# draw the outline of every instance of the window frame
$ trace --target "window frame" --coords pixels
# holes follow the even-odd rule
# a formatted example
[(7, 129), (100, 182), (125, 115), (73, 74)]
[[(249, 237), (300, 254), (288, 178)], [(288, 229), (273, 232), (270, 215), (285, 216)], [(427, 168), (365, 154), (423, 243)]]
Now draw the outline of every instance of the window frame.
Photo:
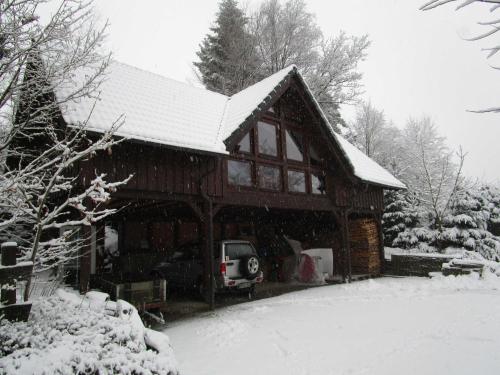
[[(235, 149), (227, 160), (232, 160), (250, 163), (252, 185), (237, 185), (229, 183), (229, 175), (228, 166), (226, 162), (226, 185), (230, 191), (247, 191), (297, 195), (302, 196), (306, 195), (317, 198), (328, 196), (328, 187), (325, 182), (325, 194), (313, 193), (313, 174), (320, 174), (327, 175), (327, 165), (326, 160), (322, 158), (319, 165), (311, 163), (310, 149), (314, 143), (320, 141), (320, 135), (305, 124), (299, 124), (286, 118), (281, 106), (278, 106), (278, 115), (268, 111), (262, 114), (254, 124), (240, 140), (248, 134), (250, 138), (250, 144), (251, 152), (241, 151)], [(259, 121), (274, 127), (276, 134), (276, 144), (277, 156), (262, 154), (259, 149)], [(299, 133), (303, 147), (303, 161), (288, 159), (286, 141), (287, 131)], [(259, 170), (260, 166), (277, 168), (279, 172), (279, 186), (277, 190), (260, 186), (260, 177)], [(305, 192), (291, 191), (288, 182), (288, 170), (304, 173)], [(319, 150), (324, 150), (321, 145)]]
[[(251, 189), (255, 188), (256, 183), (255, 178), (254, 167), (255, 163), (254, 161), (243, 158), (228, 158), (226, 161), (225, 165), (226, 169), (226, 178), (227, 186), (233, 189), (239, 190), (240, 189)], [(246, 185), (234, 184), (230, 182), (229, 177), (229, 164), (231, 161), (249, 164), (250, 166), (250, 185)]]
[[(326, 174), (324, 170), (323, 169), (312, 167), (314, 168), (310, 168), (310, 175), (309, 182), (310, 194), (313, 196), (326, 196), (328, 193), (328, 185), (326, 179)], [(313, 175), (315, 175), (316, 174), (322, 174), (324, 177), (325, 188), (324, 193), (317, 193), (313, 192)]]
[[(277, 119), (273, 119), (267, 116), (262, 117), (264, 118), (259, 119), (253, 128), (256, 134), (255, 141), (255, 156), (265, 159), (276, 160), (283, 160), (283, 151), (281, 145), (280, 128), (280, 124)], [(276, 155), (267, 154), (260, 152), (260, 134), (259, 123), (263, 123), (270, 126), (274, 127), (275, 131), (276, 143)]]
[[(299, 129), (285, 125), (283, 133), (284, 141), (284, 153), (283, 157), (286, 163), (291, 164), (296, 164), (302, 166), (308, 165), (308, 159), (307, 144), (308, 142), (306, 141), (307, 137), (305, 133), (302, 129)], [(291, 159), (288, 155), (287, 138), (288, 133), (292, 132), (298, 133), (300, 136), (302, 144), (302, 160)]]
[[(274, 192), (282, 192), (284, 191), (283, 186), (283, 169), (281, 165), (272, 164), (265, 162), (267, 163), (256, 163), (256, 185), (257, 189), (261, 191)], [(264, 167), (277, 169), (278, 171), (278, 175), (279, 179), (278, 184), (278, 189), (274, 189), (263, 187), (260, 184), (260, 175), (259, 171), (260, 167)]]
[[(244, 134), (236, 145), (234, 152), (237, 154), (246, 155), (252, 155), (254, 150), (254, 138), (255, 140), (253, 128), (248, 131), (248, 132)], [(240, 149), (236, 149), (242, 141), (248, 134), (249, 138), (249, 145), (250, 151), (244, 151)]]
[[(286, 172), (287, 182), (287, 193), (292, 194), (304, 195), (308, 195), (309, 194), (308, 183), (308, 173), (307, 169), (293, 168), (287, 168), (287, 173)], [(292, 191), (290, 188), (289, 180), (289, 176), (288, 174), (291, 170), (291, 172), (296, 172), (303, 173), (304, 177), (304, 190), (303, 192), (299, 191)]]

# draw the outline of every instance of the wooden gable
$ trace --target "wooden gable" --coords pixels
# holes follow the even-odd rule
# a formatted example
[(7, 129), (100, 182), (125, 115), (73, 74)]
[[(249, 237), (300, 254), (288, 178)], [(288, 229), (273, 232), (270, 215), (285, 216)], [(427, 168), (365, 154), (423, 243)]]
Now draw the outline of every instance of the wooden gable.
[[(302, 207), (327, 209), (335, 207), (354, 207), (379, 210), (383, 208), (382, 189), (361, 183), (354, 175), (349, 164), (335, 140), (304, 85), (296, 76), (292, 76), (282, 91), (266, 103), (255, 117), (241, 126), (238, 133), (227, 146), (231, 156), (224, 159), (224, 197), (230, 201), (273, 207)], [(262, 133), (268, 138), (267, 149), (263, 148)]]

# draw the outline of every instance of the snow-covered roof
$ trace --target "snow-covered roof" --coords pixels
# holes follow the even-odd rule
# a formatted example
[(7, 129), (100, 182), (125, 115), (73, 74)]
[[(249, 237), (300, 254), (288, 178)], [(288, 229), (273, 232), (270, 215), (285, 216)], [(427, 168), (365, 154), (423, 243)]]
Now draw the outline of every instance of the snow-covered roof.
[(227, 139), (249, 116), (272, 99), (272, 95), (283, 83), (288, 75), (297, 70), (293, 64), (292, 66), (287, 67), (230, 97), (229, 98), (221, 128), (220, 138), (223, 140)]
[[(138, 140), (184, 148), (220, 153), (226, 153), (224, 144), (218, 140), (218, 131), (228, 98), (220, 94), (183, 83), (115, 61), (110, 64), (106, 77), (99, 89), (100, 93), (97, 103), (94, 98), (82, 98), (77, 101), (66, 102), (62, 110), (62, 114), (67, 124), (83, 123), (93, 111), (86, 126), (90, 131), (105, 132), (121, 115), (125, 117), (124, 123), (118, 131), (117, 135)], [(85, 71), (78, 71), (74, 80), (76, 84), (82, 83), (85, 78)], [(68, 93), (60, 88), (55, 95), (63, 97)], [(64, 90), (72, 90), (71, 85), (67, 85)]]
[(361, 180), (386, 186), (405, 189), (407, 187), (389, 172), (349, 142), (339, 134), (334, 133), (337, 140), (343, 151), (348, 158), (354, 170), (354, 174)]
[[(224, 141), (229, 137), (250, 117), (262, 109), (285, 82), (289, 75), (296, 74), (306, 88), (311, 98), (353, 170), (354, 175), (364, 181), (397, 188), (405, 188), (404, 184), (342, 137), (335, 133), (302, 77), (295, 66), (288, 67), (230, 97), (183, 83), (115, 61), (110, 64), (108, 75), (100, 87), (99, 101), (87, 97), (67, 102), (60, 108), (65, 122), (71, 125), (87, 122), (87, 128), (92, 131), (101, 132), (107, 131), (120, 116), (125, 116), (125, 121), (116, 134), (127, 138), (195, 150), (223, 154), (228, 154)], [(56, 97), (63, 98), (72, 90), (71, 84), (64, 87), (56, 87)], [(76, 72), (74, 82), (78, 84), (84, 81), (86, 72)]]

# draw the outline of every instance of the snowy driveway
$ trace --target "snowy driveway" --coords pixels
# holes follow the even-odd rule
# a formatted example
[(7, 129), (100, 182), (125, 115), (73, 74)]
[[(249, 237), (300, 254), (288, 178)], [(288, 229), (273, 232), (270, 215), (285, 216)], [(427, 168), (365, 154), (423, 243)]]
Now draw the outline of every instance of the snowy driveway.
[(193, 319), (172, 324), (165, 332), (169, 335), (183, 375), (266, 374), (278, 375), (283, 374), (385, 374), (467, 374), (500, 375), (500, 279), (492, 276), (483, 281), (469, 277), (433, 279), (414, 278), (400, 279), (385, 278), (354, 283), (350, 285), (325, 286), (225, 308)]

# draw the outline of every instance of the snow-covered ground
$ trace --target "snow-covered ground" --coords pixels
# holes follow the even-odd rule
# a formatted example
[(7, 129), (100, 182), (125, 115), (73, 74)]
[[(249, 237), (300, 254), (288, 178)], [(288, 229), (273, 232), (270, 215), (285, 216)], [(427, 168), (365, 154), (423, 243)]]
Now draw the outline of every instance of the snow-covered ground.
[(476, 275), (430, 279), (422, 278), (386, 278), (369, 280), (348, 285), (325, 286), (225, 308), (209, 314), (173, 324), (164, 331), (169, 335), (182, 375), (267, 374), (367, 374), (371, 375), (382, 374), (467, 374), (496, 375), (500, 373), (500, 279), (488, 273), (480, 280)]

